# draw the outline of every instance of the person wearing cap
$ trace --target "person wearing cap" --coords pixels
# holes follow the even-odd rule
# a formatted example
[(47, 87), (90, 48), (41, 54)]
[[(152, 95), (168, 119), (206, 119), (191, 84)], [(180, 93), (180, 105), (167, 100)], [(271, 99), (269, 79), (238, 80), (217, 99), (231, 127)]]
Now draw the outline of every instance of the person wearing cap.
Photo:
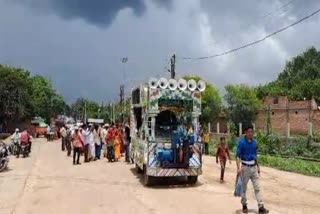
[(264, 214), (270, 212), (264, 206), (264, 204), (260, 194), (260, 187), (259, 182), (260, 168), (257, 161), (257, 144), (253, 137), (253, 126), (248, 126), (244, 128), (245, 136), (241, 138), (238, 143), (236, 155), (237, 159), (237, 172), (238, 176), (241, 176), (242, 180), (242, 188), (241, 201), (243, 208), (243, 213), (248, 213), (247, 200), (246, 193), (249, 180), (252, 182), (255, 194), (256, 199), (258, 203), (259, 210), (259, 214)]
[(19, 144), (20, 140), (20, 135), (18, 127), (17, 129), (16, 127), (15, 131), (11, 137), (11, 140), (14, 142), (18, 142)]

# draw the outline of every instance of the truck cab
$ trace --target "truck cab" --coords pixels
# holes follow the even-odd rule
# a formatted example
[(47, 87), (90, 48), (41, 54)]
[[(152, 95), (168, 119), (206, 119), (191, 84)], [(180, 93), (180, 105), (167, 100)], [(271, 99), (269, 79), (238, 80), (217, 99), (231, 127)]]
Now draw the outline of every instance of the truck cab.
[(201, 166), (202, 166), (202, 147), (201, 143), (197, 141), (199, 123), (198, 119), (201, 113), (201, 92), (205, 90), (205, 83), (202, 81), (197, 82), (193, 80), (187, 81), (183, 79), (177, 81), (173, 79), (169, 80), (162, 78), (158, 80), (152, 78), (148, 84), (143, 84), (137, 87), (132, 90), (131, 109), (131, 121), (132, 144), (131, 155), (135, 162), (137, 170), (144, 173), (144, 179), (145, 185), (151, 185), (151, 179), (158, 177), (187, 177), (189, 182), (193, 184), (197, 182), (198, 177), (202, 172)]

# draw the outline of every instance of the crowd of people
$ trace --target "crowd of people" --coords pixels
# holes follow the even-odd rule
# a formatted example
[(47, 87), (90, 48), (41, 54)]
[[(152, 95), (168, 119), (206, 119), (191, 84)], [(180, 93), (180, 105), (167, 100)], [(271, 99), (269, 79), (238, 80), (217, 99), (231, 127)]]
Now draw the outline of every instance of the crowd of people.
[(129, 163), (133, 163), (133, 161), (129, 154), (130, 152), (131, 139), (130, 134), (130, 127), (128, 122), (124, 128), (120, 125), (110, 124), (112, 125), (107, 124), (103, 125), (85, 124), (80, 127), (76, 126), (72, 128), (67, 128), (66, 126), (62, 126), (60, 130), (61, 142), (61, 150), (63, 151), (67, 150), (67, 155), (71, 157), (71, 152), (73, 149), (73, 164), (76, 165), (82, 164), (80, 162), (80, 156), (84, 156), (84, 162), (87, 163), (87, 162), (100, 160), (102, 156), (110, 161), (119, 161), (121, 157), (125, 155), (125, 161)]

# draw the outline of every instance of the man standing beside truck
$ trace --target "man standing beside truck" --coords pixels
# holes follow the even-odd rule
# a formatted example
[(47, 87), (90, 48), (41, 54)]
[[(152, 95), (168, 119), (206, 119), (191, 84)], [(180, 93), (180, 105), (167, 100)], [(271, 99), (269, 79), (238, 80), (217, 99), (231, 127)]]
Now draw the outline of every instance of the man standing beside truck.
[(258, 203), (259, 210), (259, 214), (269, 213), (269, 210), (265, 209), (260, 193), (259, 177), (258, 174), (260, 175), (260, 168), (257, 161), (257, 144), (253, 137), (253, 126), (248, 126), (244, 128), (245, 133), (245, 137), (241, 138), (238, 144), (236, 156), (237, 156), (237, 171), (238, 175), (242, 177), (242, 188), (241, 201), (243, 208), (243, 213), (248, 213), (246, 193), (249, 180), (252, 182), (254, 189), (256, 199)]

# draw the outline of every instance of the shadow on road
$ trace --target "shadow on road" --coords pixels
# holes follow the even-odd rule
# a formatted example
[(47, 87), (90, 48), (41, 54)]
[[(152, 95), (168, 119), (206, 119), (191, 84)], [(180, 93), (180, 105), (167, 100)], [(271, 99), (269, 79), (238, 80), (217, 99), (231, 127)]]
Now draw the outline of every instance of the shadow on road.
[(14, 169), (12, 169), (8, 166), (5, 170), (0, 173), (0, 174), (4, 174), (9, 172), (13, 170)]
[[(250, 210), (249, 208), (248, 213), (258, 214), (258, 211), (251, 209)], [(238, 210), (234, 213), (237, 214), (243, 214), (242, 210)]]
[[(186, 178), (184, 177), (152, 177), (151, 180), (152, 185), (145, 188), (159, 189), (178, 188), (195, 188), (200, 186), (203, 185), (202, 183), (198, 181), (196, 184), (190, 184), (188, 183)], [(144, 178), (143, 173), (138, 173), (137, 171), (134, 167), (129, 170), (131, 171), (133, 175), (135, 175), (141, 184), (142, 185), (144, 185)]]

